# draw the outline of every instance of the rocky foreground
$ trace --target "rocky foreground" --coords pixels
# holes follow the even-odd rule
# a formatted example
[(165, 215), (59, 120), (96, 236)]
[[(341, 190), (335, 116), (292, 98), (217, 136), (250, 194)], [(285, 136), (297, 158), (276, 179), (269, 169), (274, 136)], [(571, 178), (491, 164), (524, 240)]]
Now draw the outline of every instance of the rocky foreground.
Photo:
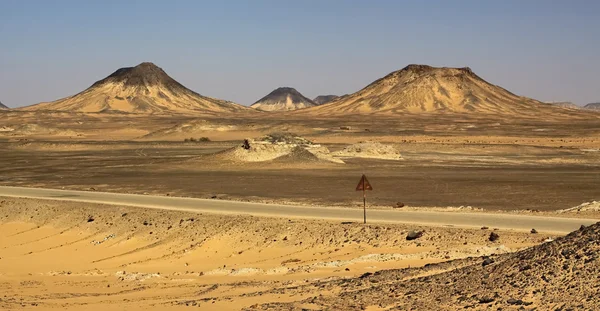
[(276, 303), (254, 306), (248, 310), (363, 310), (370, 306), (377, 308), (371, 310), (466, 310), (596, 310), (600, 302), (600, 223), (580, 230), (558, 239), (515, 253), (492, 257), (473, 258), (427, 266), (421, 269), (408, 269), (381, 271), (373, 274), (367, 273), (357, 278), (327, 282), (321, 285), (324, 291), (334, 291), (339, 293), (331, 296), (317, 296), (292, 303)]
[[(548, 238), (547, 234), (503, 230), (447, 228), (392, 224), (366, 224), (349, 222), (210, 214), (69, 202), (0, 197), (0, 310), (125, 310), (132, 311), (193, 309), (202, 310), (241, 310), (245, 308), (278, 310), (304, 308), (304, 299), (310, 299), (309, 308), (343, 310), (380, 303), (393, 306), (397, 298), (387, 298), (397, 281), (482, 263), (478, 256), (509, 253), (539, 243)], [(430, 289), (414, 286), (418, 297), (426, 294)], [(500, 237), (492, 241), (488, 238), (493, 234)], [(422, 267), (402, 270), (390, 270), (407, 267)], [(406, 297), (398, 288), (397, 294)], [(275, 303), (296, 302), (288, 305)]]

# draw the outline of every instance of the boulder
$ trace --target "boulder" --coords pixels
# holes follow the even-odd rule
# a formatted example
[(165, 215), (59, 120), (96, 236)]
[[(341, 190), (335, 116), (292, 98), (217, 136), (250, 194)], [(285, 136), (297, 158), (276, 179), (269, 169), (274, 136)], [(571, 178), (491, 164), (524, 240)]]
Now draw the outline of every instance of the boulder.
[(406, 239), (407, 240), (414, 240), (419, 238), (422, 237), (423, 233), (422, 231), (411, 231), (407, 234)]
[(500, 237), (499, 235), (494, 232), (491, 232), (489, 237), (489, 241), (493, 242), (497, 241)]

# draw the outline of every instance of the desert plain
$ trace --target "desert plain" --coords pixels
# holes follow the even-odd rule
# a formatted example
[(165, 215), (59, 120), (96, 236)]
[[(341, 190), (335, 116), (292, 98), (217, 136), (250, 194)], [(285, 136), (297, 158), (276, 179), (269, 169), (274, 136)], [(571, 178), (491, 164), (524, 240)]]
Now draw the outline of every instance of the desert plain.
[[(515, 95), (482, 80), (467, 69), (440, 69), (413, 65), (389, 75), (358, 92), (319, 106), (283, 112), (264, 112), (205, 97), (184, 88), (147, 63), (133, 71), (119, 71), (74, 97), (25, 108), (0, 111), (0, 206), (0, 309), (71, 310), (403, 310), (595, 310), (598, 304), (599, 262), (600, 177), (600, 112), (555, 107)], [(428, 212), (450, 215), (479, 215), (488, 219), (515, 219), (514, 228), (475, 221), (465, 224), (402, 221), (402, 214)], [(363, 209), (363, 193), (354, 189), (364, 173), (374, 188), (367, 193), (367, 212), (382, 211), (396, 215), (393, 219), (362, 222), (362, 217), (323, 217), (312, 209), (355, 212)], [(101, 202), (78, 200), (78, 192), (133, 194), (166, 202), (152, 208), (108, 199)], [(276, 206), (282, 210), (272, 215), (202, 210), (207, 203)], [(19, 195), (17, 187), (65, 190), (64, 195), (37, 197)], [(569, 223), (569, 227), (525, 227), (532, 220)], [(197, 199), (198, 208), (181, 209), (171, 198)], [(286, 206), (307, 209), (305, 218), (286, 213)], [(294, 106), (292, 99), (281, 106)]]

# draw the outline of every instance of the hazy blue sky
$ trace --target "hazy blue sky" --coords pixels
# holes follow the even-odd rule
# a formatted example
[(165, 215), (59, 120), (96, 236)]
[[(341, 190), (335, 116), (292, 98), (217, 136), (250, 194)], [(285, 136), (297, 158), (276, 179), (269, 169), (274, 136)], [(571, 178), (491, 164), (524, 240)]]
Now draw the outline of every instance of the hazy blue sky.
[(66, 1), (0, 0), (0, 101), (12, 107), (53, 100), (77, 93), (121, 67), (132, 66), (144, 61), (154, 62), (179, 82), (204, 95), (225, 99), (248, 105), (280, 86), (293, 86), (308, 97), (324, 94), (339, 94), (355, 92), (374, 80), (411, 63), (419, 63), (437, 66), (469, 66), (483, 78), (518, 94), (546, 101), (572, 101), (581, 104), (600, 100), (600, 1), (530, 1), (488, 0), (466, 1), (336, 1), (330, 0), (216, 1)]

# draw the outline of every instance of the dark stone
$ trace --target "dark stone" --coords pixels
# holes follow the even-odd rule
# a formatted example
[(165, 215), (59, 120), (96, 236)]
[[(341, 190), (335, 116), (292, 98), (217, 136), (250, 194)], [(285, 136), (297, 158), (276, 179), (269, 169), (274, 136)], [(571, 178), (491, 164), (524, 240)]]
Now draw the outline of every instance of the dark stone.
[(500, 237), (499, 235), (494, 232), (491, 232), (489, 237), (489, 241), (493, 242), (498, 240)]
[(494, 263), (495, 261), (491, 258), (486, 256), (485, 258), (484, 256), (484, 259), (482, 263), (482, 266), (486, 266)]
[(373, 275), (373, 273), (367, 272), (363, 274), (358, 278), (362, 279), (366, 278), (372, 275)]
[(414, 240), (419, 238), (422, 237), (423, 233), (422, 231), (411, 231), (407, 234), (406, 239), (407, 240)]
[(248, 139), (245, 139), (243, 143), (242, 148), (246, 149), (244, 150), (248, 150), (250, 149), (250, 145)]
[(507, 300), (507, 303), (511, 305), (523, 305), (523, 301), (519, 299), (514, 299), (512, 298)]

